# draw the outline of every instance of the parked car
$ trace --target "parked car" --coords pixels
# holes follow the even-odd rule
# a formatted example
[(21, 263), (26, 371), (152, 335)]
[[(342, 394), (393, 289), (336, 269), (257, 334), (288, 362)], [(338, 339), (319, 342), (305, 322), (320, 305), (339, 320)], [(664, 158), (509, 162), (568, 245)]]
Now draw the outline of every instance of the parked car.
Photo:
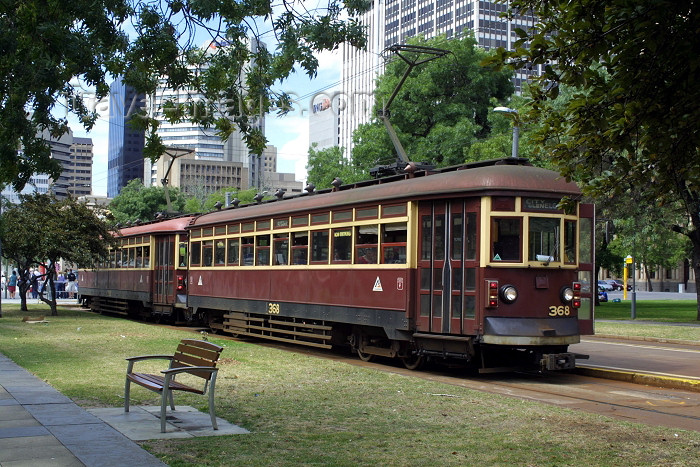
[(600, 290), (602, 288), (605, 292), (614, 290), (613, 286), (606, 281), (604, 280), (599, 280), (597, 283)]
[(611, 279), (604, 281), (610, 284), (613, 288), (613, 290), (617, 290), (621, 291), (624, 290), (625, 284), (624, 286), (624, 282), (618, 279)]
[(599, 287), (598, 290), (598, 301), (602, 303), (603, 302), (608, 302), (608, 296), (606, 291), (601, 287)]

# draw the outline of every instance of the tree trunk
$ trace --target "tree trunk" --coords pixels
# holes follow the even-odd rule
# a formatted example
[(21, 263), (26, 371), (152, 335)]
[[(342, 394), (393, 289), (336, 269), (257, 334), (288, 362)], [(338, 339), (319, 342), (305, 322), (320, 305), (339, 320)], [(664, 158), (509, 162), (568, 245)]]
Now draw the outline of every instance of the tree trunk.
[(653, 287), (650, 276), (648, 267), (646, 263), (645, 262), (643, 266), (645, 274), (647, 285), (647, 291), (651, 292), (653, 291)]
[(695, 279), (696, 290), (697, 300), (697, 313), (696, 320), (700, 321), (700, 239), (696, 239), (695, 237), (690, 237), (693, 242), (693, 251), (692, 255), (693, 257), (692, 266), (694, 271)]

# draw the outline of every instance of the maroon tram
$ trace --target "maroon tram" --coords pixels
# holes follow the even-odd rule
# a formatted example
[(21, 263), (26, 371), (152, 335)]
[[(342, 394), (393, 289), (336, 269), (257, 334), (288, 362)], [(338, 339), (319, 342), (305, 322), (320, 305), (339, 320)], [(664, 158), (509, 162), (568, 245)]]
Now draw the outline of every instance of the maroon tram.
[[(151, 245), (155, 250), (170, 227), (170, 257), (183, 268), (171, 267), (173, 276), (187, 276), (185, 304), (170, 295), (169, 312), (180, 311), (187, 320), (202, 320), (215, 331), (320, 347), (349, 346), (364, 360), (377, 356), (401, 358), (408, 368), (416, 368), (427, 358), (456, 358), (472, 362), (483, 371), (503, 367), (533, 367), (549, 370), (572, 368), (576, 359), (566, 348), (593, 331), (592, 271), (594, 206), (578, 203), (579, 189), (553, 172), (531, 166), (521, 159), (505, 159), (376, 180), (326, 191), (228, 209), (166, 222), (179, 222), (177, 228), (158, 223), (123, 230), (124, 238), (152, 235)], [(96, 288), (80, 288), (91, 303), (102, 303), (104, 295), (116, 293), (106, 281)], [(558, 206), (564, 196), (574, 200), (571, 213)], [(151, 311), (163, 313), (167, 303), (152, 301)], [(122, 289), (125, 309), (129, 309), (129, 293)], [(147, 300), (137, 299), (137, 307), (149, 308)]]

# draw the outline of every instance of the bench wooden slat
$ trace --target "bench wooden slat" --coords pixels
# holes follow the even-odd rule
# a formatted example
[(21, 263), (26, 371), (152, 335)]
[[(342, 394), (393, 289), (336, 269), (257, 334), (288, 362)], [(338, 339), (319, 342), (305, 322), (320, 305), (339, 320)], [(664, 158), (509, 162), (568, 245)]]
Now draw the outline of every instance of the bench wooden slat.
[[(132, 373), (127, 376), (131, 381), (153, 391), (160, 392), (164, 386), (164, 377), (154, 374), (136, 373)], [(171, 381), (169, 386), (171, 390), (179, 390), (199, 394), (204, 394), (203, 390), (191, 387), (175, 381)]]

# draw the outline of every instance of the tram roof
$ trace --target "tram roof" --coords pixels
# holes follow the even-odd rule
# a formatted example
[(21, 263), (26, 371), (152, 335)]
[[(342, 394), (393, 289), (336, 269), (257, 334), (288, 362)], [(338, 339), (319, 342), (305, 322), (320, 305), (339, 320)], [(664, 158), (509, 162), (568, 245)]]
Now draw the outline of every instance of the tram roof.
[(190, 215), (186, 216), (159, 221), (150, 222), (131, 227), (127, 227), (120, 229), (121, 236), (133, 236), (157, 233), (170, 233), (185, 232), (185, 228), (191, 223), (194, 216)]
[(369, 186), (343, 187), (336, 191), (303, 195), (206, 213), (194, 220), (191, 226), (201, 226), (261, 217), (272, 217), (324, 209), (337, 209), (373, 203), (388, 203), (412, 200), (444, 198), (467, 195), (486, 194), (528, 193), (533, 196), (556, 197), (580, 195), (580, 190), (575, 183), (566, 181), (560, 174), (549, 170), (526, 165), (489, 165), (455, 170), (418, 177), (382, 183), (381, 179)]

